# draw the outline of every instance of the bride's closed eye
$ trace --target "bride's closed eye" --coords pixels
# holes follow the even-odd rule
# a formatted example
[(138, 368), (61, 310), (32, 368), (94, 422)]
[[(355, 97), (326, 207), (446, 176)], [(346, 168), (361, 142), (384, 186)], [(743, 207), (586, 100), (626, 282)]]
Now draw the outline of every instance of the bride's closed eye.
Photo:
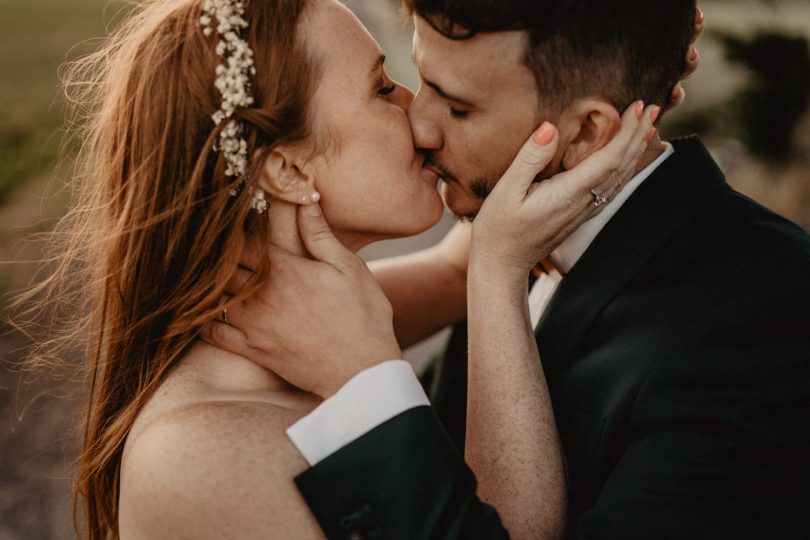
[(396, 84), (392, 82), (388, 85), (385, 84), (388, 82), (384, 77), (382, 77), (376, 89), (377, 95), (384, 97), (389, 95), (396, 90)]

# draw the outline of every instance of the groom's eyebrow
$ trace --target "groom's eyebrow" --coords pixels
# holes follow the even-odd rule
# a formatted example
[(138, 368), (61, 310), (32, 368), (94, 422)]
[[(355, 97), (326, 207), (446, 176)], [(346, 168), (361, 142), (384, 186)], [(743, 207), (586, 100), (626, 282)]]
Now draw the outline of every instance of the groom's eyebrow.
[(466, 107), (472, 108), (475, 106), (468, 101), (448, 93), (440, 86), (436, 83), (430, 80), (426, 79), (424, 81), (426, 85), (433, 89), (440, 97), (449, 101), (452, 101)]
[[(441, 98), (457, 103), (460, 105), (470, 108), (475, 108), (474, 104), (464, 99), (449, 93), (437, 83), (425, 77), (420, 70), (420, 75), (426, 85), (433, 89)], [(412, 49), (411, 54), (411, 61), (418, 67), (414, 51)]]

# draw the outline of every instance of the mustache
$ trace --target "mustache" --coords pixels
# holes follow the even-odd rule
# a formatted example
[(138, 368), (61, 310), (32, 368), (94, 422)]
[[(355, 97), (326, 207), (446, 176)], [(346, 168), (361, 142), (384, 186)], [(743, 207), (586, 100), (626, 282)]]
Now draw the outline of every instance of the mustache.
[(424, 165), (434, 168), (440, 172), (443, 180), (450, 181), (458, 183), (458, 178), (450, 172), (448, 168), (441, 163), (437, 161), (433, 153), (429, 151), (422, 151), (424, 158)]

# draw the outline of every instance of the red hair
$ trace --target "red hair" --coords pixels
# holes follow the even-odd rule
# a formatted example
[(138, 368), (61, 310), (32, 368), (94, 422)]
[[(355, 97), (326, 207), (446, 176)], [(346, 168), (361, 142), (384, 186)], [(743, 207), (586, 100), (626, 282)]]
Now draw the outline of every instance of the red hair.
[[(74, 492), (74, 520), (80, 537), (79, 507), (83, 508), (90, 540), (117, 538), (120, 465), (124, 442), (139, 412), (198, 335), (201, 326), (222, 310), (217, 304), (243, 250), (249, 233), (266, 243), (269, 233), (266, 220), (251, 211), (249, 189), (231, 198), (234, 179), (224, 176), (225, 160), (211, 148), (219, 135), (210, 116), (219, 108), (220, 96), (214, 86), (217, 36), (204, 36), (200, 23), (202, 0), (146, 0), (136, 7), (118, 31), (96, 52), (71, 66), (65, 88), (77, 114), (81, 147), (75, 178), (76, 200), (53, 234), (60, 252), (57, 270), (17, 303), (25, 306), (24, 321), (50, 313), (49, 338), (31, 359), (78, 336), (86, 339), (88, 396), (83, 445)], [(257, 74), (251, 82), (255, 107), (236, 113), (245, 130), (249, 156), (256, 156), (246, 182), (251, 183), (256, 166), (275, 144), (306, 142), (310, 137), (309, 107), (318, 67), (296, 36), (306, 0), (247, 1), (245, 38), (254, 52)], [(79, 315), (59, 320), (52, 315), (72, 312)], [(258, 272), (260, 280), (266, 272), (266, 260)], [(250, 286), (235, 301), (251, 293)]]

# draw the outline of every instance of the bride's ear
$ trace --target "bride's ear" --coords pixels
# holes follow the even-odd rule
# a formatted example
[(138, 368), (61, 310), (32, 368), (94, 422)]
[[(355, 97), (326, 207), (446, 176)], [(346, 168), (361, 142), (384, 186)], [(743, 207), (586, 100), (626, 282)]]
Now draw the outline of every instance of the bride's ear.
[(576, 101), (562, 113), (558, 125), (562, 138), (560, 147), (564, 149), (562, 160), (562, 165), (565, 170), (569, 170), (575, 167), (592, 154), (607, 145), (621, 128), (621, 116), (615, 107), (604, 100), (593, 98), (587, 98)]
[(315, 181), (313, 177), (306, 173), (295, 149), (284, 146), (278, 146), (272, 150), (265, 159), (260, 171), (258, 183), (262, 190), (273, 198), (296, 204), (302, 204), (309, 200), (303, 198), (312, 194), (315, 189)]

